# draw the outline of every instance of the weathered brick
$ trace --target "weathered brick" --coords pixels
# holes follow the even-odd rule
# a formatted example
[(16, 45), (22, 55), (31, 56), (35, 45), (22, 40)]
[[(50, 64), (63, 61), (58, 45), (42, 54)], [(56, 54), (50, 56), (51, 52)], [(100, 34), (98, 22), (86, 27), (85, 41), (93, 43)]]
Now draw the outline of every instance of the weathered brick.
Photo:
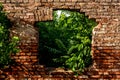
[[(8, 17), (14, 22), (16, 29), (17, 34), (12, 32), (11, 31), (11, 35), (13, 33), (13, 37), (15, 35), (19, 35), (19, 36), (21, 39), (20, 46), (21, 52), (15, 56), (16, 55), (10, 55), (12, 56), (17, 60), (15, 61), (21, 63), (28, 65), (29, 65), (38, 61), (37, 59), (38, 47), (38, 38), (37, 40), (38, 34), (36, 29), (34, 29), (33, 25), (35, 21), (43, 21), (52, 20), (53, 18), (53, 10), (56, 9), (71, 9), (78, 10), (81, 12), (85, 12), (85, 15), (89, 17), (87, 18), (94, 18), (99, 24), (94, 28), (92, 36), (92, 54), (94, 62), (93, 67), (94, 65), (94, 68), (91, 72), (91, 74), (97, 74), (95, 75), (88, 75), (92, 78), (90, 79), (99, 79), (97, 78), (104, 79), (119, 79), (120, 77), (119, 72), (120, 72), (119, 68), (120, 62), (119, 64), (120, 52), (120, 34), (119, 36), (120, 30), (120, 5), (120, 1), (118, 0), (0, 0), (1, 4), (2, 2), (4, 6), (4, 11), (6, 11), (8, 13)], [(68, 80), (71, 78), (64, 78), (63, 75), (57, 74), (55, 75), (57, 76), (53, 76), (50, 78), (46, 77), (46, 78), (37, 77), (31, 78), (28, 77), (28, 79), (45, 80), (49, 79), (54, 80)], [(82, 76), (78, 78), (81, 80), (84, 80), (89, 77), (86, 77), (81, 75)], [(109, 73), (105, 72), (104, 70), (109, 70)], [(21, 77), (20, 79), (25, 79), (25, 77)], [(35, 38), (33, 41), (31, 37), (33, 37)], [(36, 74), (33, 71), (32, 75)], [(12, 76), (10, 80), (14, 79)], [(16, 18), (20, 18), (20, 21), (19, 19), (17, 20)], [(36, 35), (37, 36), (33, 36), (32, 34)], [(102, 69), (103, 71), (104, 72), (100, 72)], [(23, 35), (23, 32), (27, 32), (25, 33)], [(77, 78), (74, 79), (78, 80), (79, 79)], [(20, 26), (22, 27), (19, 28), (19, 25)], [(96, 70), (98, 71), (94, 71), (94, 70)], [(113, 75), (113, 76), (110, 75), (114, 74)], [(97, 73), (99, 72), (100, 74)]]

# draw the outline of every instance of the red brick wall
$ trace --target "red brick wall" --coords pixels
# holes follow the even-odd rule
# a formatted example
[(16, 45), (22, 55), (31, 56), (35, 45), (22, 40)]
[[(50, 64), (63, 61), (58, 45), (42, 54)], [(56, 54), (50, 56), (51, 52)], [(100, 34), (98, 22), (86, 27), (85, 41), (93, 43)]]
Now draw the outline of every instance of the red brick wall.
[[(66, 9), (71, 10), (69, 9), (75, 10), (79, 10), (80, 12), (84, 12), (86, 16), (87, 16), (90, 18), (94, 18), (98, 23), (98, 25), (94, 28), (92, 38), (92, 54), (94, 62), (94, 63), (90, 71), (91, 72), (87, 71), (84, 76), (80, 76), (79, 78), (81, 79), (85, 78), (90, 79), (120, 79), (120, 68), (119, 70), (120, 64), (120, 59), (119, 61), (120, 55), (119, 56), (120, 52), (120, 1), (118, 0), (1, 0), (0, 2), (3, 3), (4, 6), (4, 10), (8, 13), (8, 17), (15, 23), (15, 28), (12, 30), (11, 28), (11, 32), (15, 29), (16, 33), (21, 39), (20, 45), (21, 51), (19, 54), (14, 57), (16, 60), (16, 61), (21, 63), (22, 64), (26, 64), (30, 63), (31, 64), (35, 63), (37, 59), (35, 56), (38, 52), (38, 32), (33, 25), (35, 21), (43, 21), (52, 20), (52, 16), (54, 8), (55, 9)], [(22, 26), (27, 28), (22, 28), (23, 32), (28, 31), (25, 33), (27, 36), (20, 36), (20, 34), (18, 34), (22, 32), (18, 30), (21, 29)], [(30, 31), (27, 29), (32, 29), (33, 34), (32, 37), (37, 40), (32, 40), (31, 38)], [(42, 79), (43, 78), (39, 79), (42, 80)]]
[(18, 62), (22, 64), (32, 64), (37, 62), (38, 61), (37, 59), (38, 51), (38, 47), (39, 43), (38, 45), (39, 34), (37, 28), (32, 25), (20, 20), (21, 19), (16, 19), (13, 21), (11, 22), (15, 22), (14, 23), (12, 28), (10, 28), (10, 36), (18, 36), (20, 39), (19, 44), (20, 52), (15, 55), (12, 55), (12, 58), (16, 60), (16, 62)]

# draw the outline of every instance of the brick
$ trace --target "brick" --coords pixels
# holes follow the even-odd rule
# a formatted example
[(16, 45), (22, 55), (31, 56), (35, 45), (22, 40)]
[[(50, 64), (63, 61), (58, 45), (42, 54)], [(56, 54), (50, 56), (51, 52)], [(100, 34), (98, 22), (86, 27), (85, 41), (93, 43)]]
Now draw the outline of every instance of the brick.
[(47, 0), (42, 0), (42, 2), (47, 2)]
[(120, 79), (120, 75), (113, 75), (113, 78)]
[(120, 71), (117, 71), (113, 72), (115, 71), (110, 71), (109, 74), (114, 75), (120, 75)]
[(22, 52), (18, 55), (21, 55), (23, 56), (27, 53)]
[(100, 77), (100, 75), (92, 75), (91, 78), (94, 79), (99, 79)]
[(0, 3), (5, 3), (5, 0), (1, 0)]
[[(100, 24), (93, 29), (92, 40), (92, 54), (94, 61), (94, 65), (93, 63), (94, 68), (91, 72), (91, 74), (97, 74), (95, 75), (90, 75), (88, 76), (92, 78), (90, 79), (96, 79), (100, 78), (102, 80), (102, 78), (107, 80), (108, 79), (120, 79), (120, 72), (119, 68), (120, 62), (119, 64), (120, 52), (120, 34), (119, 36), (120, 31), (119, 26), (120, 28), (120, 12), (119, 14), (120, 8), (120, 1), (118, 0), (0, 0), (1, 4), (2, 2), (4, 6), (4, 10), (9, 14), (7, 14), (11, 20), (12, 21), (13, 21), (17, 28), (20, 26), (22, 26), (22, 27), (18, 28), (24, 31), (25, 33), (24, 29), (26, 27), (28, 28), (26, 29), (30, 29), (35, 25), (33, 25), (35, 21), (45, 21), (52, 20), (53, 18), (53, 10), (56, 9), (66, 9), (79, 10), (80, 12), (84, 12), (87, 17), (90, 18), (94, 19)], [(38, 47), (38, 41), (37, 39), (33, 40), (31, 40), (30, 36), (21, 37), (21, 41), (20, 46), (21, 52), (15, 55), (11, 55), (11, 57), (13, 57), (17, 59), (15, 61), (21, 63), (19, 64), (24, 64), (29, 65), (34, 63), (38, 61), (37, 59)], [(63, 73), (62, 76), (57, 74), (53, 76), (51, 76), (51, 79), (54, 80), (68, 80), (71, 78), (63, 78)], [(43, 80), (45, 79), (40, 77), (38, 78), (37, 76), (33, 78), (27, 78), (30, 79)], [(80, 80), (83, 79), (88, 78), (83, 75), (81, 75)], [(39, 36), (36, 33), (35, 35), (37, 36), (31, 36), (35, 38)], [(109, 70), (109, 73), (105, 72), (104, 73), (105, 70)], [(16, 20), (16, 18), (20, 18), (22, 20)], [(32, 75), (36, 74), (33, 71)], [(30, 32), (26, 32), (26, 35)], [(98, 72), (102, 70), (103, 70), (103, 72)], [(15, 79), (11, 77), (11, 79), (10, 80)], [(23, 79), (25, 79), (25, 77), (20, 78)], [(50, 78), (45, 78), (46, 80)], [(74, 79), (78, 80), (77, 78)], [(23, 28), (22, 28), (23, 26), (25, 27)], [(13, 33), (14, 35), (16, 34), (14, 33)], [(113, 76), (110, 75), (114, 74), (113, 75)], [(31, 24), (31, 26), (30, 25), (28, 24)], [(18, 33), (19, 34), (22, 32)], [(96, 70), (98, 71), (93, 71)], [(35, 52), (35, 56), (34, 54)]]
[(28, 0), (23, 0), (23, 3), (28, 3), (30, 1)]

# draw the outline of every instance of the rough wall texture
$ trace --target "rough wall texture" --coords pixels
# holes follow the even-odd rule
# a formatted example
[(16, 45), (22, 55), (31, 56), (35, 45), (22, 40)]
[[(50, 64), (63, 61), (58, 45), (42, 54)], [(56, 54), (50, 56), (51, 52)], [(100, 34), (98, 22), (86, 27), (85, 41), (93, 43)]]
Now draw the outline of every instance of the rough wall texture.
[(22, 64), (32, 64), (37, 62), (38, 47), (39, 43), (38, 44), (39, 34), (37, 28), (32, 25), (28, 24), (27, 24), (23, 21), (18, 20), (20, 19), (15, 19), (13, 26), (10, 30), (10, 34), (11, 32), (10, 36), (17, 36), (21, 39), (20, 40), (19, 44), (20, 52), (15, 55), (14, 54), (12, 58), (16, 60), (16, 62), (18, 62)]
[[(52, 20), (52, 16), (54, 8), (55, 9), (68, 9), (68, 10), (72, 9), (76, 10), (76, 9), (81, 11), (79, 12), (83, 12), (90, 18), (94, 18), (99, 24), (95, 27), (93, 31), (92, 46), (92, 54), (94, 62), (90, 72), (88, 70), (85, 74), (85, 75), (80, 76), (77, 78), (73, 78), (76, 79), (95, 79), (114, 79), (120, 79), (120, 68), (119, 70), (120, 64), (120, 59), (119, 61), (120, 55), (120, 0), (0, 0), (1, 4), (2, 2), (4, 6), (4, 10), (8, 13), (8, 17), (14, 22), (15, 20), (15, 26), (16, 28), (13, 27), (14, 29), (11, 29), (11, 32), (15, 30), (17, 33), (15, 34), (20, 36), (21, 40), (20, 44), (21, 48), (21, 53), (18, 54), (18, 56), (15, 56), (16, 60), (20, 60), (20, 56), (21, 57), (21, 61), (17, 61), (23, 64), (26, 62), (26, 64), (32, 64), (38, 61), (35, 55), (38, 51), (38, 37), (37, 33), (38, 34), (37, 30), (33, 27), (34, 22), (37, 21), (43, 21)], [(58, 76), (53, 78), (53, 75), (48, 77), (52, 79), (50, 80), (60, 80), (64, 78), (64, 79), (68, 80), (73, 79), (69, 77), (67, 78), (64, 76)], [(38, 76), (32, 75), (36, 77), (33, 77), (40, 80), (46, 79), (47, 80), (44, 76), (44, 78), (39, 75), (35, 74)], [(23, 54), (27, 56), (25, 57), (22, 56)], [(25, 36), (23, 36), (19, 35), (22, 34)], [(25, 61), (22, 62), (22, 60), (26, 60)], [(22, 29), (20, 32), (19, 29)], [(26, 57), (29, 57), (29, 58), (26, 59)], [(19, 20), (16, 21), (16, 18), (17, 19)], [(14, 72), (14, 71), (15, 70), (11, 71)], [(34, 39), (36, 40), (31, 40)], [(17, 24), (18, 22), (18, 26)], [(23, 42), (23, 46), (22, 44)]]

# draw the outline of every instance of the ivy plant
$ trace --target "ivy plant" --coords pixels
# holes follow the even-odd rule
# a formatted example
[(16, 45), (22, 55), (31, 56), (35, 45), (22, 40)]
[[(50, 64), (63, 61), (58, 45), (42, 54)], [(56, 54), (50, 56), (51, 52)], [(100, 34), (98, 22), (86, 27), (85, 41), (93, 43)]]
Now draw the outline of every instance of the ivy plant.
[(12, 61), (10, 56), (12, 56), (10, 55), (16, 53), (20, 50), (17, 48), (17, 46), (19, 39), (17, 36), (13, 36), (10, 40), (9, 35), (9, 30), (8, 30), (11, 26), (10, 20), (7, 18), (6, 14), (3, 10), (3, 6), (1, 4), (0, 6), (0, 68), (4, 68), (2, 67), (9, 65), (11, 61)]

